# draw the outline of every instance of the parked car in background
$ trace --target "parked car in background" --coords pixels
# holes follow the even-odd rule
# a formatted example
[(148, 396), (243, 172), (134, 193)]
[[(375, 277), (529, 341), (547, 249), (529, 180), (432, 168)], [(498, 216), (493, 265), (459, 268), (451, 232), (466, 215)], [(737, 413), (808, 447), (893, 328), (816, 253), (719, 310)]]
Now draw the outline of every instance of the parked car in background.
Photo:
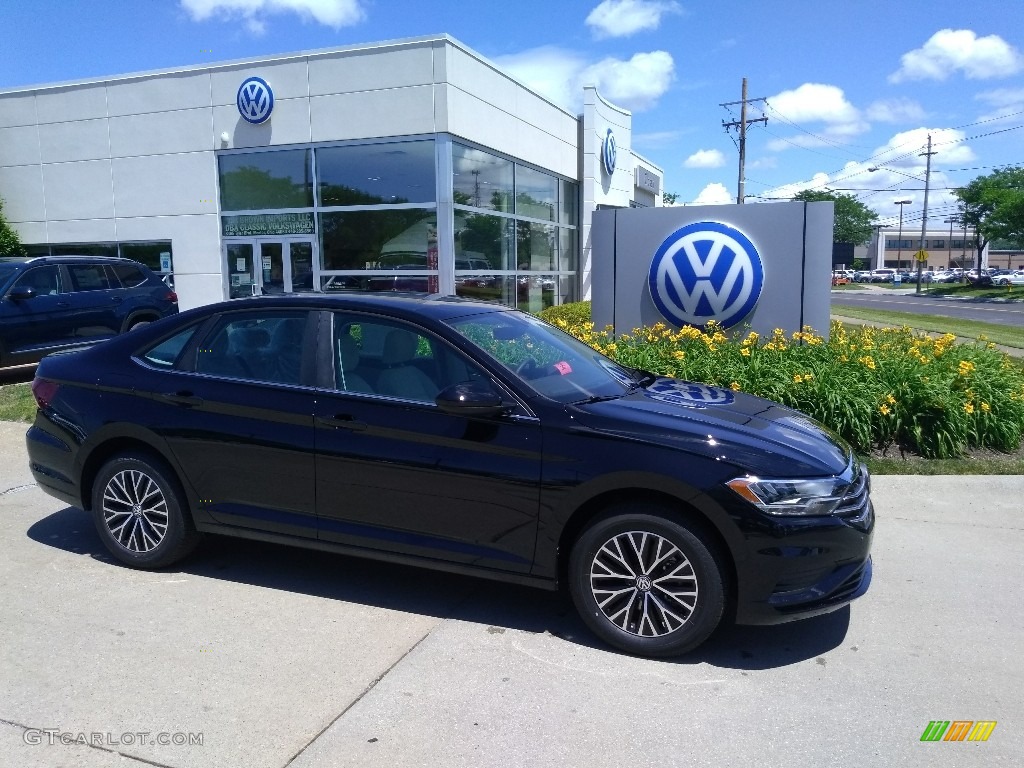
[(972, 270), (965, 273), (965, 277), (968, 283), (973, 286), (980, 287), (989, 286), (993, 285), (993, 280), (986, 270)]
[(896, 269), (886, 268), (881, 268), (872, 271), (869, 278), (869, 282), (875, 283), (888, 282), (892, 282), (896, 273)]
[(155, 273), (139, 262), (120, 258), (84, 256), (45, 256), (32, 258), (10, 257), (0, 258), (0, 367), (36, 362), (49, 352), (89, 345), (178, 312), (177, 295)]
[(832, 286), (845, 285), (851, 282), (849, 277), (846, 275), (845, 271), (839, 271), (833, 272), (832, 277)]
[(870, 278), (871, 272), (870, 270), (855, 270), (853, 281), (858, 283), (865, 282), (870, 282)]
[(847, 443), (804, 414), (751, 395), (626, 368), (535, 317), (500, 305), (459, 299), (368, 294), (308, 294), (246, 298), (200, 307), (96, 347), (43, 359), (31, 387), (39, 409), (26, 438), (32, 475), (46, 493), (90, 512), (104, 545), (122, 564), (145, 569), (168, 567), (191, 553), (204, 531), (488, 577), (552, 590), (565, 586), (585, 623), (604, 641), (629, 653), (670, 657), (698, 647), (724, 619), (741, 624), (771, 624), (837, 610), (869, 589), (874, 520), (868, 471)]
[(1018, 286), (1024, 285), (1024, 270), (1020, 270), (1013, 272), (1008, 272), (998, 275), (992, 279), (993, 285), (1005, 286), (1009, 285)]

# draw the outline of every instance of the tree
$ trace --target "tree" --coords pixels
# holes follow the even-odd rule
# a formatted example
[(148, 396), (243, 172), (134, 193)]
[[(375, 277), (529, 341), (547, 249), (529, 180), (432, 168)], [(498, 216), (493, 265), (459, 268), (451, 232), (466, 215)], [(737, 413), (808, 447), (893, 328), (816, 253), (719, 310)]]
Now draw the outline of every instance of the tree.
[(22, 256), (26, 253), (15, 230), (7, 224), (3, 211), (4, 201), (0, 197), (0, 255), (5, 255)]
[(677, 202), (679, 195), (678, 193), (664, 192), (663, 195), (663, 204), (667, 206), (673, 205)]
[(874, 211), (859, 201), (852, 195), (827, 191), (805, 190), (795, 195), (794, 200), (806, 202), (834, 201), (834, 220), (833, 241), (837, 243), (849, 243), (855, 245), (863, 245), (870, 240), (877, 217)]
[(996, 239), (1024, 243), (1024, 167), (1008, 166), (994, 170), (991, 174), (977, 177), (966, 186), (953, 192), (959, 200), (958, 213), (959, 225), (975, 229), (977, 235), (975, 239), (979, 264), (982, 253), (989, 242)]

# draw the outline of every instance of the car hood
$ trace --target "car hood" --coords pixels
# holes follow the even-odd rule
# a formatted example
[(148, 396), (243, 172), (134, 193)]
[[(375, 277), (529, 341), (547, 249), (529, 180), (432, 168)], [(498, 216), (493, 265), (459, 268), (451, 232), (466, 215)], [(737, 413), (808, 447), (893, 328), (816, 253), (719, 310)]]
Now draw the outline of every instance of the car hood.
[(653, 383), (621, 398), (571, 405), (572, 417), (587, 428), (653, 443), (658, 443), (732, 464), (751, 474), (767, 477), (808, 477), (840, 474), (849, 466), (853, 451), (843, 439), (806, 415), (774, 402), (732, 390), (667, 378), (657, 378)]

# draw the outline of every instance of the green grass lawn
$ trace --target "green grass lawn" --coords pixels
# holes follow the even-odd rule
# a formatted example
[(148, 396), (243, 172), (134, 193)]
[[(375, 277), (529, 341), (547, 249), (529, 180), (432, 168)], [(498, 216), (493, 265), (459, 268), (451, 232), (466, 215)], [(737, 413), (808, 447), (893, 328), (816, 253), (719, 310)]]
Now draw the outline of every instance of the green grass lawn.
[(949, 283), (938, 283), (928, 287), (928, 295), (943, 296), (953, 296), (964, 299), (979, 298), (1000, 298), (1024, 301), (1024, 286), (997, 286), (978, 288), (965, 284)]
[(36, 404), (31, 392), (29, 383), (0, 386), (0, 420), (6, 421), (27, 422), (33, 421), (36, 410)]
[(871, 325), (908, 326), (914, 329), (938, 333), (951, 333), (962, 339), (975, 339), (983, 335), (992, 342), (1008, 347), (1024, 350), (1024, 329), (978, 321), (945, 317), (936, 315), (925, 315), (894, 311), (845, 306), (833, 306), (833, 314), (846, 318), (862, 320)]

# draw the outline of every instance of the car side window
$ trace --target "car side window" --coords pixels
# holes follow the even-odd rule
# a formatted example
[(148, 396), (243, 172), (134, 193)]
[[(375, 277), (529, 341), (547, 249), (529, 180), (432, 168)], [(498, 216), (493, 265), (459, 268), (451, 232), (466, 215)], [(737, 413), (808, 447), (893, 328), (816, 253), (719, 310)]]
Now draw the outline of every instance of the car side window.
[(301, 365), (303, 354), (303, 341), (308, 313), (304, 311), (278, 311), (268, 310), (260, 312), (232, 313), (225, 315), (202, 342), (197, 350), (195, 370), (201, 373), (247, 380), (275, 383), (301, 384)]
[(30, 269), (16, 281), (12, 289), (25, 288), (31, 288), (39, 295), (55, 295), (61, 292), (60, 268), (55, 265), (45, 265)]
[(334, 313), (333, 349), (335, 388), (342, 391), (379, 395), (432, 403), (442, 390), (454, 384), (489, 378), (483, 371), (440, 339), (412, 326), (349, 313)]
[(141, 354), (141, 357), (154, 366), (166, 369), (174, 367), (177, 363), (184, 349), (197, 329), (195, 325), (164, 340)]
[(132, 265), (114, 265), (113, 270), (122, 285), (127, 288), (137, 287), (146, 281), (146, 276), (141, 270)]
[(71, 276), (74, 290), (81, 291), (108, 290), (112, 287), (103, 265), (93, 264), (68, 264), (67, 268)]

